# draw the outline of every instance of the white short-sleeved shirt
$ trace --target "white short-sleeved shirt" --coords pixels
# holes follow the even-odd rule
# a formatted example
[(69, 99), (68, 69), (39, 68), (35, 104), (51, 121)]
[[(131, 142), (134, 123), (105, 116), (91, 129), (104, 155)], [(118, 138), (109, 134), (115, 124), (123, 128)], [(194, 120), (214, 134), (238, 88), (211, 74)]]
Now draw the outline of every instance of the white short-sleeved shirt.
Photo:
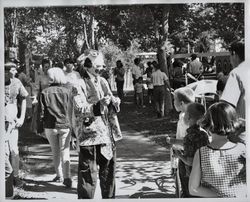
[(158, 70), (152, 73), (152, 80), (153, 86), (161, 86), (165, 84), (165, 83), (168, 79), (167, 75), (165, 75), (167, 74), (161, 71), (162, 70)]
[(249, 71), (247, 66), (244, 62), (230, 72), (225, 88), (220, 99), (232, 104), (236, 107), (236, 110), (238, 114), (241, 118), (245, 119), (245, 108), (246, 110), (245, 101), (245, 97), (246, 89), (248, 85), (247, 84), (249, 78)]

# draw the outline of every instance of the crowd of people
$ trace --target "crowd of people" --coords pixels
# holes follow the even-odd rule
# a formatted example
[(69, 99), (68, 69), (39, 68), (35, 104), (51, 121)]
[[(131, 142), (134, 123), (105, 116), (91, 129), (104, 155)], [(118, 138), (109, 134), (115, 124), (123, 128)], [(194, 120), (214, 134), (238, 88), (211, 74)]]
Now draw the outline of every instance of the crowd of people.
[[(115, 198), (116, 146), (116, 141), (123, 139), (117, 115), (120, 110), (120, 104), (124, 99), (123, 85), (125, 71), (121, 60), (116, 61), (114, 72), (118, 97), (114, 96), (106, 79), (100, 75), (104, 66), (102, 55), (97, 51), (91, 50), (78, 57), (77, 62), (78, 66), (76, 70), (74, 61), (69, 58), (65, 59), (63, 67), (51, 66), (50, 60), (46, 59), (42, 60), (42, 68), (41, 73), (37, 69), (33, 85), (29, 80), (25, 79), (25, 75), (19, 74), (20, 81), (17, 77), (17, 65), (11, 61), (5, 62), (5, 165), (6, 197), (13, 197), (13, 186), (22, 187), (23, 183), (19, 176), (18, 130), (24, 123), (26, 111), (26, 100), (28, 93), (21, 81), (26, 81), (26, 85), (32, 85), (32, 115), (31, 128), (33, 132), (43, 134), (48, 140), (52, 150), (55, 175), (52, 181), (61, 183), (68, 188), (72, 187), (70, 168), (70, 142), (76, 141), (76, 147), (79, 153), (78, 168), (78, 180), (77, 189), (78, 199), (89, 199), (94, 198), (98, 172), (100, 181), (101, 193), (103, 198)], [(206, 110), (203, 105), (195, 101), (195, 93), (191, 88), (185, 87), (177, 88), (173, 93), (173, 104), (180, 117), (177, 124), (176, 137), (167, 137), (166, 142), (171, 145), (171, 157), (172, 175), (179, 179), (182, 192), (181, 197), (246, 197), (246, 164), (245, 131), (245, 98), (248, 75), (244, 61), (244, 46), (241, 42), (231, 44), (231, 54), (230, 59), (234, 68), (230, 73), (228, 77), (222, 84), (218, 82), (217, 87), (219, 94), (219, 99)], [(134, 89), (134, 98), (136, 105), (145, 107), (144, 94), (145, 86), (143, 82), (143, 74), (147, 75), (146, 83), (148, 91), (148, 103), (154, 103), (157, 117), (163, 117), (167, 107), (172, 110), (171, 89), (168, 76), (160, 68), (156, 61), (148, 62), (146, 71), (142, 65), (139, 58), (135, 58), (132, 73)], [(200, 64), (193, 58), (193, 69), (200, 69)], [(165, 105), (166, 99), (170, 98), (169, 105)]]
[[(100, 77), (99, 72), (103, 69), (102, 56), (98, 51), (91, 50), (78, 57), (79, 68), (77, 73), (74, 69), (74, 63), (70, 58), (64, 61), (65, 70), (59, 67), (51, 67), (49, 60), (45, 59), (42, 62), (42, 74), (37, 75), (32, 93), (34, 108), (32, 127), (39, 133), (44, 133), (50, 144), (53, 156), (53, 161), (55, 169), (55, 176), (53, 181), (63, 183), (66, 187), (71, 188), (72, 184), (70, 169), (70, 141), (75, 138), (77, 143), (77, 147), (79, 154), (78, 179), (77, 191), (79, 199), (89, 198), (93, 198), (97, 181), (98, 165), (99, 167), (99, 176), (101, 189), (103, 198), (114, 198), (115, 194), (115, 173), (116, 151), (116, 141), (122, 139), (122, 136), (117, 115), (120, 109), (120, 99), (113, 96), (108, 83), (103, 77)], [(11, 197), (13, 194), (13, 185), (21, 188), (24, 184), (18, 175), (19, 170), (18, 143), (18, 128), (22, 126), (25, 118), (26, 106), (26, 98), (28, 93), (19, 79), (15, 78), (17, 71), (16, 64), (10, 61), (5, 63), (5, 129), (6, 133), (5, 138), (6, 155), (5, 162), (6, 171), (5, 175), (6, 179), (6, 197)], [(20, 113), (18, 117), (18, 103), (17, 99), (21, 100)]]
[(176, 110), (180, 112), (177, 127), (176, 138), (167, 137), (166, 141), (172, 146), (171, 151), (171, 162), (173, 173), (177, 179), (176, 181), (181, 190), (180, 197), (206, 197), (210, 198), (217, 197), (246, 197), (247, 193), (246, 180), (246, 167), (245, 126), (245, 95), (247, 87), (247, 80), (248, 74), (247, 67), (244, 63), (244, 44), (240, 42), (231, 44), (231, 51), (230, 59), (234, 68), (230, 73), (225, 85), (217, 84), (222, 92), (218, 100), (205, 111), (204, 106), (199, 103), (195, 102), (195, 96), (194, 92), (191, 88), (185, 87), (178, 88), (174, 92), (174, 105)]

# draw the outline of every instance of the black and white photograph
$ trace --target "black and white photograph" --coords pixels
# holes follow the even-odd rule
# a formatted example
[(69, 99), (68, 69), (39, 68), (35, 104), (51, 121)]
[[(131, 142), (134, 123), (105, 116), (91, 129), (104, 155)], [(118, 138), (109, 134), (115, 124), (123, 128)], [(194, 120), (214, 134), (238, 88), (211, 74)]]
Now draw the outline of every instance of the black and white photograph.
[(1, 12), (0, 48), (1, 102), (1, 188), (1, 200), (58, 200), (69, 201), (83, 199), (123, 199), (127, 200), (138, 199), (183, 199), (203, 200), (200, 198), (230, 198), (244, 202), (249, 200), (250, 191), (249, 184), (249, 120), (248, 114), (250, 69), (249, 56), (249, 4), (246, 0), (176, 1), (178, 0), (160, 1), (141, 0), (131, 1), (120, 0), (86, 1), (54, 1), (2, 0), (0, 4)]

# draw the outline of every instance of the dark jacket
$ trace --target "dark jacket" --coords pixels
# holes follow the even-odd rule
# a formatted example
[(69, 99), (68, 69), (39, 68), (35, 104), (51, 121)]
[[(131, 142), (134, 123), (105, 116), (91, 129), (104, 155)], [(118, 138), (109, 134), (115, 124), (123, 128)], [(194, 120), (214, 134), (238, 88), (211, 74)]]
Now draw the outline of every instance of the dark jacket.
[(47, 88), (42, 91), (41, 95), (39, 100), (41, 108), (41, 114), (40, 118), (44, 119), (43, 120), (43, 127), (46, 128), (51, 128), (49, 129), (58, 128), (63, 129), (70, 128), (69, 111), (69, 107), (71, 96), (69, 88), (66, 88), (65, 86), (57, 84), (52, 84)]

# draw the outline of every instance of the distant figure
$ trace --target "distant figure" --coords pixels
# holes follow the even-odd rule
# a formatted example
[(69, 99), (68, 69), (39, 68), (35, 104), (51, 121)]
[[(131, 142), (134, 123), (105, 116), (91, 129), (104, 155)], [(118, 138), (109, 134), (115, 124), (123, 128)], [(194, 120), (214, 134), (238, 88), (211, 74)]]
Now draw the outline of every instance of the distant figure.
[[(137, 84), (138, 78), (143, 76), (143, 71), (140, 66), (140, 58), (135, 58), (134, 61), (134, 66), (132, 68), (132, 72), (133, 84), (135, 87), (136, 82)], [(134, 100), (136, 104), (136, 93), (134, 89)]]
[(182, 66), (181, 62), (180, 62), (176, 60), (173, 63), (173, 70), (172, 74), (173, 78), (173, 88), (176, 89), (182, 87), (183, 85), (182, 76), (183, 78)]
[(202, 72), (203, 74), (203, 66), (202, 64), (197, 57), (197, 55), (196, 54), (192, 54), (191, 57), (191, 61), (189, 65), (189, 71), (187, 71), (193, 75), (193, 76), (198, 77)]
[(166, 74), (160, 70), (160, 66), (158, 65), (156, 65), (155, 68), (155, 72), (152, 73), (152, 81), (154, 88), (154, 100), (156, 107), (156, 109), (157, 117), (160, 118), (164, 116), (165, 98), (165, 94), (166, 94), (165, 90), (165, 85), (167, 85), (169, 80)]
[(143, 78), (141, 77), (139, 77), (137, 83), (136, 82), (134, 89), (135, 87), (136, 97), (136, 102), (137, 106), (145, 107), (144, 104), (144, 89)]
[(74, 65), (74, 61), (72, 59), (68, 58), (64, 60), (65, 71), (64, 71), (66, 76), (67, 82), (68, 83), (73, 84), (77, 84), (79, 79), (81, 78), (79, 73), (78, 72), (73, 69), (75, 69)]
[(125, 69), (123, 67), (123, 62), (122, 64), (121, 60), (117, 60), (116, 62), (116, 66), (114, 70), (114, 74), (116, 77), (115, 79), (117, 88), (117, 92), (118, 96), (121, 100), (122, 101), (123, 101), (124, 95), (123, 89), (124, 87), (124, 81)]

